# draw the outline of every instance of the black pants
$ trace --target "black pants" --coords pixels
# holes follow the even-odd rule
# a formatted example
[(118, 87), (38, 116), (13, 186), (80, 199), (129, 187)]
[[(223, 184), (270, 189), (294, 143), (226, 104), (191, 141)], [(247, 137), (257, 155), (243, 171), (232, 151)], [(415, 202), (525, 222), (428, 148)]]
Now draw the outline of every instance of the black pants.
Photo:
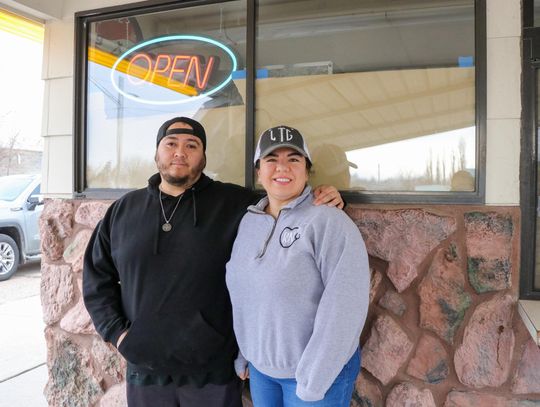
[(127, 399), (129, 407), (242, 407), (241, 392), (242, 386), (240, 380), (236, 379), (229, 383), (224, 385), (207, 384), (200, 389), (192, 385), (177, 386), (173, 383), (164, 386), (158, 385), (139, 386), (127, 383)]

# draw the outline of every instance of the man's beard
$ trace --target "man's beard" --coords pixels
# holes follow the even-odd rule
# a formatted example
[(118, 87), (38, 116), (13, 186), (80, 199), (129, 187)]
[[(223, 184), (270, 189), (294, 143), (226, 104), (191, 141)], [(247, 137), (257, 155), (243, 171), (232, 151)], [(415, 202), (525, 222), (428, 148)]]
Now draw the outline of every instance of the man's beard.
[(179, 187), (183, 187), (188, 185), (189, 184), (190, 176), (188, 175), (181, 177), (174, 177), (168, 174), (162, 173), (160, 173), (162, 178), (163, 179), (168, 183), (175, 186)]
[(197, 181), (206, 166), (206, 157), (204, 157), (197, 165), (190, 170), (189, 174), (177, 177), (173, 176), (167, 172), (167, 168), (163, 168), (163, 165), (159, 162), (157, 162), (157, 166), (162, 179), (163, 179), (168, 183), (177, 187), (185, 188), (187, 189)]
[(204, 157), (197, 165), (196, 167), (192, 168), (189, 174), (182, 176), (177, 176), (177, 177), (170, 175), (159, 161), (156, 162), (158, 170), (163, 180), (164, 180), (168, 183), (177, 187), (187, 188), (194, 184), (200, 176), (206, 165), (206, 158)]

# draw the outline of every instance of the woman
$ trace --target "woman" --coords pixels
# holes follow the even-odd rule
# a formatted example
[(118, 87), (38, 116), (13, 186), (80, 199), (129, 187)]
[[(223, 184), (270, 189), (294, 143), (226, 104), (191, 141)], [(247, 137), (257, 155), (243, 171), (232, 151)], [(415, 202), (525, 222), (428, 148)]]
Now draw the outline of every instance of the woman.
[(250, 207), (241, 222), (230, 260), (227, 265), (227, 282), (233, 306), (234, 327), (241, 353), (236, 363), (237, 373), (241, 378), (250, 377), (250, 388), (255, 407), (276, 407), (309, 406), (348, 407), (356, 377), (360, 369), (359, 338), (366, 317), (369, 297), (369, 269), (366, 249), (357, 227), (343, 211), (329, 207), (312, 205), (311, 189), (307, 184), (311, 160), (305, 141), (297, 130), (286, 126), (278, 126), (265, 131), (260, 138), (254, 158), (258, 177), (267, 194), (258, 204)]

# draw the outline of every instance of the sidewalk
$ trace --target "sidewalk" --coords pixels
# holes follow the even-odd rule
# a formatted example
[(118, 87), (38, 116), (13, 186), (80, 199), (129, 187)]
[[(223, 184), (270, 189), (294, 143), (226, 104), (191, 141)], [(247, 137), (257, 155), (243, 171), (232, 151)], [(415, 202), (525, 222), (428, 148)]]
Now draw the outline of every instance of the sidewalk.
[(0, 305), (0, 407), (46, 407), (47, 405), (43, 392), (47, 380), (46, 353), (46, 345), (44, 335), (45, 324), (43, 323), (39, 294), (27, 298), (13, 301)]

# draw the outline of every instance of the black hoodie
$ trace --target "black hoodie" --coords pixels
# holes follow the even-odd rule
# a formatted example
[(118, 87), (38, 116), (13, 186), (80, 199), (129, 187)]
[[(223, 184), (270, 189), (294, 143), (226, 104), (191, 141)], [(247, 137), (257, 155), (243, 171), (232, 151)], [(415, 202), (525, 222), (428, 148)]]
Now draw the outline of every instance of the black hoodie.
[[(118, 348), (134, 370), (147, 374), (197, 376), (199, 386), (208, 381), (222, 382), (231, 371), (237, 351), (237, 345), (233, 334), (231, 305), (225, 282), (225, 265), (229, 258), (238, 225), (246, 209), (257, 198), (253, 192), (239, 186), (214, 181), (202, 174), (199, 180), (184, 193), (170, 222), (173, 230), (165, 233), (161, 228), (164, 221), (159, 200), (159, 173), (150, 178), (148, 187), (128, 193), (112, 205), (94, 232), (86, 250), (83, 275), (83, 290), (84, 302), (98, 333), (114, 346), (123, 331), (130, 329)], [(169, 218), (179, 199), (162, 193), (165, 214)]]

